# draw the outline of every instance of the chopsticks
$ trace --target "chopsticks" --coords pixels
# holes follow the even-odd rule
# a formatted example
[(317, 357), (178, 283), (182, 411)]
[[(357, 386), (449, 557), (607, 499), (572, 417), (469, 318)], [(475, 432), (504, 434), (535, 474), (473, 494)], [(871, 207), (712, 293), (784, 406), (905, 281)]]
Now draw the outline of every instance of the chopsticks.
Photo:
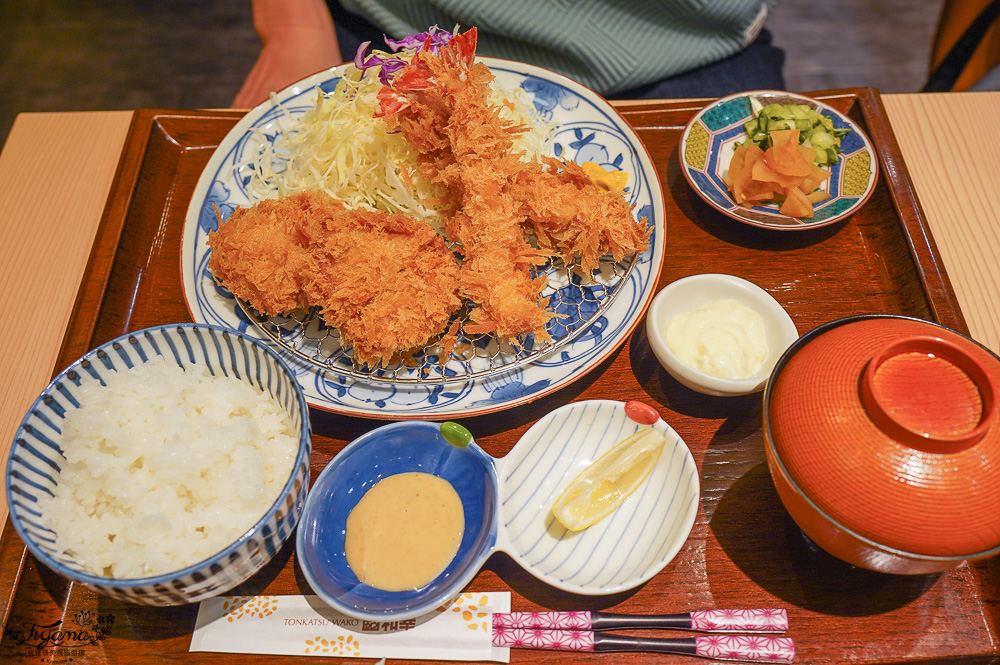
[[(749, 662), (790, 663), (794, 660), (795, 650), (792, 638), (758, 634), (784, 632), (788, 627), (787, 611), (778, 609), (760, 610), (714, 610), (662, 615), (632, 615), (595, 612), (522, 612), (493, 615), (493, 646), (505, 647), (592, 652), (650, 652)], [(605, 634), (606, 630), (651, 629), (688, 630), (717, 633), (757, 633), (746, 635), (728, 634), (666, 639)]]
[(493, 646), (585, 652), (648, 652), (692, 656), (724, 660), (773, 663), (791, 663), (796, 655), (792, 638), (758, 635), (716, 635), (687, 638), (668, 639), (613, 635), (590, 631), (554, 630), (519, 628), (503, 628), (493, 630)]
[(787, 610), (781, 609), (748, 609), (744, 610), (709, 610), (675, 614), (655, 615), (633, 615), (583, 611), (577, 612), (521, 612), (493, 615), (493, 628), (529, 628), (603, 631), (651, 628), (684, 630), (719, 633), (782, 633), (788, 630)]

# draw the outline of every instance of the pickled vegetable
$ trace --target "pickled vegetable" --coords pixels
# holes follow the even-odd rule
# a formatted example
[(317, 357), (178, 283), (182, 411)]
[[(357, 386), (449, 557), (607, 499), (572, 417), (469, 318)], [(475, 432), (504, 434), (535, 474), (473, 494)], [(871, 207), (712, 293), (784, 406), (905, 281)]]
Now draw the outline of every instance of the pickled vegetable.
[[(799, 144), (814, 150), (813, 163), (821, 166), (836, 163), (840, 151), (841, 139), (852, 130), (848, 128), (836, 128), (830, 118), (803, 104), (770, 104), (759, 109), (755, 117), (743, 125), (750, 142), (765, 151), (773, 145), (772, 134), (777, 131), (799, 130)], [(758, 101), (754, 106), (760, 106)], [(755, 98), (750, 99), (756, 103)]]
[(737, 204), (749, 207), (764, 202), (774, 202), (780, 205), (779, 212), (794, 217), (809, 218), (813, 216), (813, 204), (829, 198), (829, 193), (815, 190), (832, 174), (812, 161), (815, 149), (799, 144), (799, 129), (772, 130), (769, 138), (771, 145), (765, 151), (754, 143), (746, 142), (737, 147), (729, 166), (727, 183)]

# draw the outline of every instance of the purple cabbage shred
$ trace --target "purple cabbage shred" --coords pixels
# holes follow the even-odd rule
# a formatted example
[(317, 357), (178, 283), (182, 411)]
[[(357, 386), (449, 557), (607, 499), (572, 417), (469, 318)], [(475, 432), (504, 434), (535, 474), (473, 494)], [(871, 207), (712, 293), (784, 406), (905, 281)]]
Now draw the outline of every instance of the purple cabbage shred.
[[(385, 43), (395, 52), (404, 48), (416, 51), (423, 50), (428, 39), (430, 39), (429, 50), (436, 54), (439, 48), (448, 43), (453, 36), (450, 32), (440, 29), (436, 25), (429, 28), (427, 32), (407, 36), (398, 41), (384, 35)], [(407, 65), (407, 61), (399, 57), (383, 57), (373, 54), (365, 59), (365, 52), (372, 42), (363, 42), (359, 47), (354, 59), (355, 66), (363, 72), (370, 67), (380, 66), (379, 79), (383, 85), (391, 85), (392, 80), (396, 73)]]
[(384, 38), (387, 45), (395, 52), (402, 48), (410, 48), (418, 50), (422, 50), (429, 36), (431, 40), (430, 47), (431, 52), (437, 53), (438, 49), (448, 43), (453, 36), (450, 32), (440, 29), (437, 25), (429, 27), (428, 31), (405, 37), (401, 40), (394, 40), (386, 36)]

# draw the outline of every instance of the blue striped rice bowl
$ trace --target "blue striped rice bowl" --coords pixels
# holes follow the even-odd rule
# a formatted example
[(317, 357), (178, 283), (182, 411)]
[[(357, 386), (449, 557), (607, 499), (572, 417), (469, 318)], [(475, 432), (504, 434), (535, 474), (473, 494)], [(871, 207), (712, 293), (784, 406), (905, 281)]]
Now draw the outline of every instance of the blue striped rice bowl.
[[(308, 489), (311, 434), (307, 403), (295, 376), (269, 347), (236, 331), (202, 324), (172, 324), (145, 329), (125, 335), (93, 349), (58, 375), (33, 404), (16, 432), (6, 469), (7, 497), (12, 524), (32, 554), (43, 564), (65, 577), (114, 598), (147, 605), (177, 605), (196, 602), (226, 592), (251, 577), (276, 555), (293, 532), (302, 511)], [(212, 375), (232, 376), (265, 392), (285, 410), (299, 435), (297, 454), (289, 476), (280, 493), (263, 517), (236, 541), (209, 558), (172, 573), (141, 578), (115, 579), (89, 574), (73, 557), (55, 547), (55, 533), (41, 522), (40, 499), (57, 488), (65, 459), (56, 441), (61, 435), (61, 425), (67, 413), (80, 405), (77, 397), (82, 386), (101, 382), (115, 372), (128, 370), (160, 356), (182, 367), (205, 365)]]

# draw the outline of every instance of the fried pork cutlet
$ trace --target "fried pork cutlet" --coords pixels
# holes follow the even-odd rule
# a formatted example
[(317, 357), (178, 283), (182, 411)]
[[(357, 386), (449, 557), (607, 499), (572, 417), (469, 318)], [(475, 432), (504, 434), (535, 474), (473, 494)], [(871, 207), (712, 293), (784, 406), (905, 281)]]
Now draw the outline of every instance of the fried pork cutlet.
[(327, 235), (314, 246), (309, 272), (311, 279), (306, 288), (307, 300), (322, 309), (322, 315), (327, 324), (337, 329), (346, 343), (352, 346), (355, 359), (373, 366), (390, 360), (395, 353), (421, 346), (445, 330), (451, 314), (460, 307), (458, 264), (442, 238), (426, 223), (404, 215), (357, 210), (324, 217)]
[(266, 315), (284, 314), (300, 308), (319, 307), (326, 322), (337, 329), (358, 363), (376, 366), (390, 361), (396, 353), (421, 346), (445, 329), (451, 314), (462, 304), (458, 295), (458, 264), (442, 238), (424, 222), (401, 214), (347, 210), (339, 201), (319, 192), (308, 191), (277, 200), (264, 200), (249, 208), (238, 208), (216, 232), (209, 234), (208, 243), (212, 249), (209, 267), (218, 282)]
[(308, 192), (279, 200), (264, 200), (249, 208), (236, 208), (224, 224), (220, 222), (219, 231), (208, 233), (208, 243), (211, 248), (209, 268), (217, 281), (261, 312), (271, 316), (309, 307), (303, 291), (311, 258), (312, 228), (318, 218), (342, 212), (344, 206), (333, 198), (317, 192)]

